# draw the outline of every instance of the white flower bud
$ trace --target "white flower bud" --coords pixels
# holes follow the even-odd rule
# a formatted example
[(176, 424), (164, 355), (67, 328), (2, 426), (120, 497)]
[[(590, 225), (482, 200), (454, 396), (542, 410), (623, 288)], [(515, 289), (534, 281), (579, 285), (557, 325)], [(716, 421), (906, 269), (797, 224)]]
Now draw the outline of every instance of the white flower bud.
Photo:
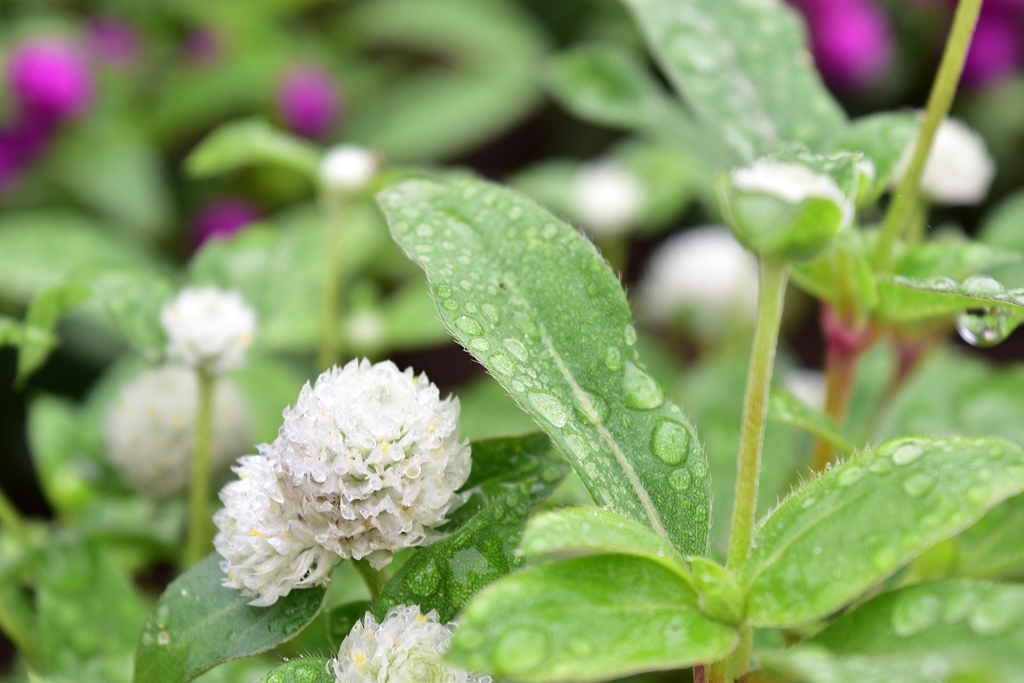
[[(964, 123), (955, 119), (946, 119), (939, 126), (922, 175), (920, 190), (933, 201), (947, 205), (972, 205), (980, 203), (986, 198), (995, 174), (995, 163), (988, 152), (984, 139)], [(905, 151), (894, 174), (894, 183), (899, 184), (907, 172), (917, 144), (913, 142)]]
[[(137, 490), (153, 498), (163, 498), (181, 491), (189, 480), (195, 447), (198, 398), (198, 381), (194, 371), (179, 366), (168, 366), (148, 371), (124, 386), (106, 418), (105, 431), (109, 459), (127, 483)], [(245, 399), (231, 382), (222, 378), (215, 386), (212, 458), (216, 467), (223, 467), (247, 450), (251, 445), (253, 429)]]
[(818, 173), (801, 164), (760, 159), (750, 166), (734, 170), (732, 174), (732, 184), (741, 191), (772, 195), (790, 204), (799, 204), (808, 199), (817, 198), (828, 200), (840, 206), (848, 205), (848, 200), (832, 178), (824, 174)]
[(488, 676), (470, 673), (444, 660), (443, 655), (449, 647), (456, 624), (442, 625), (435, 610), (423, 616), (417, 606), (398, 606), (390, 611), (382, 623), (378, 625), (372, 614), (367, 614), (362, 621), (357, 622), (340, 647), (337, 659), (333, 662), (337, 683), (490, 683), (492, 679)]
[(648, 195), (641, 182), (631, 173), (616, 163), (608, 162), (587, 164), (578, 174), (572, 186), (572, 202), (576, 214), (586, 230), (595, 236), (604, 237), (621, 234), (635, 223), (643, 209)]
[(278, 438), (260, 452), (279, 459), (293, 486), (301, 491), (305, 513), (321, 512), (333, 515), (329, 527), (318, 529), (318, 541), (344, 558), (366, 559), (378, 569), (390, 562), (392, 552), (426, 542), (432, 528), (444, 522), (447, 511), (461, 501), (454, 494), (468, 477), (471, 465), (469, 441), (459, 441), (458, 398), (439, 399), (439, 391), (424, 375), (414, 376), (411, 369), (401, 372), (390, 360), (373, 365), (366, 359), (324, 372), (311, 387), (307, 382), (293, 408), (288, 408)]
[(244, 596), (259, 595), (248, 604), (256, 606), (269, 606), (295, 588), (303, 588), (323, 583), (340, 558), (317, 542), (315, 533), (330, 524), (323, 514), (304, 516), (303, 505), (281, 471), (280, 463), (268, 456), (245, 456), (234, 470), (240, 478), (223, 488), (220, 495), (225, 507), (216, 512), (213, 519), (219, 530), (213, 542), (217, 551), (225, 559), (220, 566), (227, 576), (222, 585), (240, 590)]
[(322, 182), (331, 189), (347, 192), (353, 192), (363, 188), (376, 177), (380, 170), (381, 164), (380, 157), (372, 152), (361, 147), (350, 145), (337, 145), (327, 150), (321, 162), (320, 171)]
[(826, 405), (827, 385), (825, 374), (820, 371), (804, 369), (792, 369), (786, 374), (784, 382), (785, 388), (809, 407), (818, 411), (823, 411)]
[(245, 302), (239, 293), (234, 291), (227, 292), (211, 287), (186, 288), (173, 300), (164, 306), (161, 313), (161, 322), (168, 336), (167, 353), (170, 359), (206, 372), (220, 373), (241, 367), (245, 364), (246, 351), (253, 341), (257, 326), (256, 314)]
[(731, 312), (751, 321), (756, 311), (758, 279), (756, 258), (739, 244), (727, 228), (710, 226), (688, 230), (665, 241), (650, 260), (645, 277), (640, 285), (640, 306), (645, 315), (654, 321), (669, 322), (680, 312), (691, 311), (705, 312), (720, 318)]

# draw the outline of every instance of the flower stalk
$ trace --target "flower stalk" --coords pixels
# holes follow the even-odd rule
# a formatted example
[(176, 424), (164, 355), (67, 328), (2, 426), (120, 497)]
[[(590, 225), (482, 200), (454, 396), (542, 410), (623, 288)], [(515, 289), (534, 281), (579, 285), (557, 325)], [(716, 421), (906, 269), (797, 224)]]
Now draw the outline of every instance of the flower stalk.
[(321, 306), (320, 337), (318, 351), (318, 366), (320, 370), (326, 370), (339, 363), (343, 352), (340, 328), (344, 298), (344, 252), (346, 232), (345, 227), (346, 219), (349, 214), (349, 197), (341, 193), (329, 193), (325, 201), (328, 217), (325, 251), (325, 260)]
[(362, 578), (368, 589), (373, 601), (377, 601), (390, 578), (386, 569), (377, 570), (372, 567), (367, 559), (353, 560), (356, 569)]
[(210, 504), (212, 469), (212, 440), (213, 398), (216, 381), (216, 376), (201, 369), (198, 373), (199, 379), (199, 398), (197, 410), (196, 435), (196, 443), (192, 466), (192, 474), (189, 495), (189, 523), (184, 562), (184, 567), (190, 567), (198, 563), (209, 551), (212, 538)]

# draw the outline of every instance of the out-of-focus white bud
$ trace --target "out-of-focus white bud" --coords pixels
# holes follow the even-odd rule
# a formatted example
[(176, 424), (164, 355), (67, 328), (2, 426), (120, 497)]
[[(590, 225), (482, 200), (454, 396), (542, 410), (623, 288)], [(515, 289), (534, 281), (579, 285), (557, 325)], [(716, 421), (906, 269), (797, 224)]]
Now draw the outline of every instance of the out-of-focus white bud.
[(337, 145), (326, 151), (321, 162), (320, 171), (322, 181), (329, 189), (346, 192), (354, 192), (362, 189), (376, 177), (381, 167), (381, 158), (376, 154), (363, 148), (352, 145)]
[[(933, 201), (947, 205), (974, 205), (982, 202), (987, 196), (995, 174), (995, 163), (988, 151), (984, 139), (967, 125), (956, 119), (945, 119), (938, 129), (924, 169), (921, 181), (921, 191)], [(910, 145), (904, 153), (894, 175), (894, 183), (898, 185), (906, 174), (916, 147), (915, 143)]]
[(647, 192), (640, 180), (618, 164), (610, 162), (597, 162), (585, 166), (579, 171), (572, 187), (572, 201), (575, 213), (587, 231), (597, 237), (608, 237), (623, 233), (637, 221), (644, 207), (647, 197)]
[(174, 300), (164, 305), (161, 314), (161, 323), (168, 336), (167, 354), (170, 359), (201, 371), (217, 374), (242, 367), (245, 362), (246, 352), (253, 342), (257, 327), (257, 316), (237, 291), (225, 291), (210, 287), (185, 288)]
[(785, 388), (813, 410), (824, 411), (826, 403), (827, 387), (826, 376), (820, 371), (796, 368), (789, 371), (786, 375), (784, 381)]
[[(164, 498), (180, 492), (189, 480), (195, 448), (198, 398), (198, 381), (194, 370), (178, 366), (167, 366), (146, 372), (124, 386), (107, 416), (104, 431), (108, 447), (108, 458), (128, 484), (137, 490), (153, 498)], [(213, 458), (216, 467), (223, 467), (251, 447), (253, 428), (245, 399), (229, 379), (220, 379), (214, 389)]]
[(470, 673), (443, 659), (455, 630), (455, 624), (442, 625), (435, 610), (423, 616), (418, 606), (402, 606), (392, 608), (382, 623), (378, 625), (372, 614), (367, 613), (363, 620), (357, 622), (340, 646), (338, 657), (333, 663), (337, 683), (490, 683), (492, 679), (486, 676)]
[(758, 279), (756, 258), (739, 244), (725, 227), (709, 226), (688, 230), (665, 241), (651, 258), (644, 278), (639, 285), (640, 309), (645, 316), (657, 322), (670, 322), (682, 314), (693, 312), (722, 319), (731, 315), (753, 320), (756, 310)]

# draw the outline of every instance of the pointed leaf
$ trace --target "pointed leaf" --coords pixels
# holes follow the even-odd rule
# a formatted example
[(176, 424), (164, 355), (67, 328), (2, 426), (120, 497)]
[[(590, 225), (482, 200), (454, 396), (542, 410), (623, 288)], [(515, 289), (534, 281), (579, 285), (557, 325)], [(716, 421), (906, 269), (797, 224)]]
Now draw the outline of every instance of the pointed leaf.
[(258, 683), (335, 683), (336, 677), (331, 660), (324, 658), (305, 657), (288, 662), (277, 668)]
[(984, 244), (963, 239), (941, 239), (930, 241), (917, 245), (899, 257), (893, 267), (893, 274), (907, 278), (922, 280), (942, 276), (949, 277), (959, 281), (976, 274), (997, 267), (1022, 261), (1022, 253), (1007, 248), (993, 247)]
[(599, 504), (646, 524), (687, 554), (706, 553), (710, 499), (706, 457), (692, 425), (641, 365), (635, 347), (636, 333), (621, 285), (590, 242), (532, 202), (511, 191), (469, 177), (445, 180), (410, 180), (395, 186), (379, 195), (395, 236), (409, 255), (426, 270), (442, 318), (453, 334), (503, 385), (567, 455)]
[(220, 556), (213, 553), (172, 582), (161, 597), (149, 618), (138, 644), (135, 657), (135, 683), (187, 683), (212, 667), (227, 661), (266, 651), (289, 640), (305, 628), (319, 612), (326, 598), (326, 590), (322, 587), (295, 590), (269, 607), (254, 607), (246, 604), (252, 599), (221, 585), (224, 576), (220, 566)]
[(894, 112), (884, 112), (859, 118), (851, 122), (827, 147), (831, 151), (862, 152), (874, 167), (869, 186), (859, 199), (861, 204), (873, 202), (889, 187), (896, 169), (904, 154), (917, 137), (922, 118), (916, 113)]
[(471, 670), (522, 681), (606, 680), (637, 672), (681, 668), (697, 663), (721, 659), (738, 644), (738, 635), (732, 627), (710, 620), (699, 611), (694, 593), (678, 575), (658, 563), (629, 555), (598, 555), (544, 565), (503, 579), (482, 592), (463, 613), (448, 657)]
[(374, 606), (374, 613), (380, 621), (393, 606), (413, 604), (419, 605), (423, 613), (436, 609), (442, 622), (450, 621), (478, 590), (513, 570), (520, 563), (515, 553), (528, 515), (528, 499), (524, 485), (506, 486), (501, 496), (493, 499), (484, 509), (451, 535), (419, 551), (400, 568), (388, 583)]
[(780, 141), (798, 141), (816, 149), (839, 132), (845, 124), (845, 114), (822, 83), (808, 55), (804, 31), (795, 12), (780, 0), (752, 2), (741, 0), (624, 0), (624, 4), (631, 10), (649, 48), (670, 81), (701, 120), (745, 160), (751, 160), (769, 146)]
[(953, 575), (961, 577), (986, 578), (1005, 575), (1015, 578), (1024, 577), (1024, 495), (1019, 495), (996, 506), (977, 523), (954, 538), (957, 552), (952, 569)]
[(771, 393), (768, 410), (768, 418), (774, 420), (799, 427), (828, 443), (841, 453), (848, 454), (854, 450), (854, 446), (847, 440), (839, 423), (828, 415), (813, 409), (790, 392), (783, 390), (777, 390)]
[(951, 315), (970, 309), (985, 309), (996, 308), (1006, 314), (1010, 331), (1024, 320), (1024, 289), (1005, 289), (999, 282), (984, 276), (972, 276), (961, 283), (949, 277), (942, 276), (926, 280), (921, 280), (897, 276), (886, 276), (878, 282), (880, 302), (879, 315), (885, 321), (902, 322)]
[(957, 533), (980, 518), (989, 509), (1024, 490), (1024, 450), (1002, 439), (949, 437), (944, 439), (902, 438), (889, 441), (874, 450), (859, 454), (800, 489), (758, 526), (754, 548), (740, 575), (749, 592), (747, 619), (754, 625), (783, 627), (809, 622), (838, 610), (934, 544)]
[(270, 164), (291, 168), (313, 181), (317, 179), (321, 151), (307, 141), (275, 128), (261, 119), (247, 119), (227, 123), (214, 130), (195, 147), (184, 162), (186, 173), (193, 178), (206, 178), (224, 174), (249, 166), (260, 164)]
[(685, 562), (675, 549), (645, 526), (635, 521), (598, 507), (584, 506), (543, 513), (530, 520), (520, 546), (520, 554), (526, 557), (548, 555), (554, 556), (583, 553), (635, 555), (662, 564), (692, 585), (692, 578), (685, 566)]

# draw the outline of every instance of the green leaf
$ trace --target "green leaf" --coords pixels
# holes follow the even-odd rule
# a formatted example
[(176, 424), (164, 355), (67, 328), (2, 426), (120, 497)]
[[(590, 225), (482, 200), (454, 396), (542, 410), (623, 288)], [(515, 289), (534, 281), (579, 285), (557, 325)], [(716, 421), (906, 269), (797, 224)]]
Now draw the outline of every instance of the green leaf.
[(448, 657), (471, 670), (523, 681), (605, 680), (638, 672), (679, 668), (723, 658), (738, 644), (738, 635), (732, 627), (707, 619), (698, 609), (694, 592), (679, 575), (659, 563), (628, 555), (596, 555), (540, 566), (505, 578), (483, 591), (464, 611)]
[(950, 315), (969, 309), (997, 308), (1004, 311), (1013, 323), (1019, 324), (1024, 306), (1024, 289), (1006, 289), (998, 282), (985, 276), (973, 276), (961, 282), (942, 276), (925, 281), (897, 276), (887, 276), (878, 281), (880, 300), (879, 315), (886, 321), (903, 322)]
[(884, 112), (859, 118), (853, 121), (830, 142), (828, 149), (833, 152), (862, 152), (873, 167), (873, 173), (869, 180), (867, 189), (861, 193), (858, 203), (863, 205), (873, 202), (890, 187), (896, 169), (904, 153), (917, 137), (921, 121), (919, 114), (900, 112)]
[(326, 632), (328, 641), (333, 651), (337, 651), (356, 623), (360, 621), (372, 608), (371, 601), (360, 600), (343, 604), (333, 608), (326, 612)]
[[(953, 674), (982, 673), (987, 681), (1024, 681), (1024, 587), (963, 580), (952, 580), (907, 588), (877, 597), (844, 616), (810, 641), (842, 658), (906, 658), (928, 666), (933, 671), (946, 673), (942, 680), (954, 680)], [(937, 675), (921, 679), (934, 680)]]
[(96, 476), (99, 465), (83, 442), (79, 416), (75, 406), (66, 400), (50, 396), (42, 396), (31, 402), (28, 413), (27, 429), (34, 467), (48, 503), (64, 515), (74, 512), (96, 501), (98, 494)]
[(809, 622), (838, 610), (935, 543), (953, 535), (979, 519), (989, 509), (1024, 490), (1024, 450), (1002, 439), (953, 437), (938, 439), (910, 437), (891, 440), (873, 450), (861, 453), (802, 487), (758, 526), (754, 548), (740, 575), (749, 592), (747, 619), (754, 625), (784, 627)]
[(483, 440), (472, 442), (472, 470), (461, 490), (466, 491), (478, 488), (486, 488), (501, 484), (526, 482), (531, 505), (545, 500), (561, 483), (570, 470), (568, 464), (554, 448), (548, 436), (537, 433), (519, 437)]
[(502, 0), (435, 0), (427, 4), (414, 0), (383, 0), (360, 5), (345, 18), (350, 30), (371, 47), (382, 46), (436, 56), (441, 60), (421, 69), (401, 69), (402, 78), (389, 77), (373, 93), (354, 101), (346, 123), (346, 137), (383, 153), (393, 161), (418, 161), (457, 156), (496, 136), (532, 111), (541, 101), (536, 72), (547, 42), (533, 19), (518, 4)]
[(841, 453), (846, 454), (853, 452), (854, 447), (847, 439), (840, 424), (828, 415), (811, 408), (790, 392), (783, 390), (774, 390), (771, 395), (768, 408), (768, 418), (801, 428), (828, 443)]
[(954, 540), (957, 553), (952, 569), (952, 574), (959, 577), (986, 578), (1008, 575), (1013, 578), (1024, 577), (1024, 496), (1019, 495), (996, 506), (978, 522), (957, 536)]
[(75, 680), (107, 683), (114, 681), (128, 682), (131, 678), (131, 652), (146, 619), (146, 607), (130, 583), (109, 557), (95, 547), (72, 542), (60, 542), (48, 550), (38, 570), (36, 587), (41, 653), (46, 668), (54, 673), (75, 675)]
[(655, 58), (675, 88), (703, 123), (713, 130), (745, 161), (750, 161), (768, 147), (780, 141), (796, 141), (818, 149), (846, 125), (841, 106), (831, 97), (809, 60), (804, 32), (799, 17), (780, 0), (753, 2), (739, 0), (623, 0), (630, 9)]
[(899, 257), (893, 267), (893, 274), (908, 278), (921, 280), (941, 276), (962, 280), (972, 275), (1008, 264), (1020, 263), (1023, 259), (1020, 252), (1001, 247), (995, 247), (964, 239), (936, 239), (917, 245)]
[(254, 607), (247, 604), (250, 598), (220, 584), (225, 576), (219, 566), (220, 558), (215, 552), (174, 580), (164, 592), (146, 623), (136, 651), (135, 682), (140, 683), (187, 683), (205, 671), (223, 662), (266, 651), (292, 638), (311, 622), (323, 606), (327, 591), (322, 587), (294, 590), (270, 607)]
[(388, 583), (374, 606), (374, 613), (380, 621), (391, 608), (400, 605), (418, 604), (424, 613), (436, 609), (442, 622), (450, 621), (480, 588), (511, 572), (520, 563), (515, 554), (528, 514), (528, 499), (524, 486), (504, 486), (503, 495), (494, 497), (490, 504), (451, 535), (420, 550), (400, 568)]
[(707, 461), (692, 425), (640, 363), (628, 303), (618, 281), (590, 242), (532, 202), (511, 191), (469, 177), (447, 180), (409, 180), (380, 194), (393, 233), (408, 255), (426, 270), (442, 318), (452, 333), (502, 384), (566, 454), (600, 505), (647, 524), (686, 554), (706, 553), (710, 503)]
[[(805, 644), (783, 651), (759, 653), (758, 658), (763, 668), (758, 672), (761, 676), (768, 672), (782, 676), (782, 678), (770, 677), (768, 681), (798, 681), (802, 683), (862, 683), (866, 681), (898, 681), (902, 683), (932, 683), (951, 680), (944, 675), (937, 679), (934, 672), (951, 673), (945, 670), (929, 670), (927, 661), (899, 655), (884, 657), (837, 656), (816, 645)], [(952, 679), (979, 683), (991, 680), (987, 678), (978, 679), (971, 676), (971, 672), (954, 672), (966, 674), (965, 678)]]
[(277, 668), (262, 679), (259, 683), (335, 683), (336, 678), (331, 660), (324, 658), (317, 658), (306, 657), (288, 662)]
[(585, 506), (542, 513), (530, 520), (520, 546), (520, 554), (525, 557), (556, 556), (577, 553), (614, 554), (635, 555), (663, 565), (681, 577), (689, 585), (693, 586), (693, 579), (686, 567), (683, 557), (671, 546), (644, 525), (615, 513), (590, 506)]
[(868, 245), (864, 233), (856, 225), (839, 237), (834, 246), (819, 257), (809, 262), (795, 265), (792, 270), (792, 278), (795, 284), (815, 297), (831, 303), (837, 308), (846, 309), (853, 306), (865, 316), (878, 307), (878, 294), (875, 275), (869, 259)]
[(214, 130), (194, 148), (184, 162), (185, 172), (192, 178), (207, 178), (225, 174), (245, 167), (262, 164), (269, 164), (290, 168), (316, 183), (321, 153), (317, 147), (302, 139), (273, 127), (262, 119), (245, 119), (224, 124)]
[(1024, 240), (1022, 236), (1021, 226), (1024, 225), (1024, 191), (1018, 191), (1002, 201), (986, 218), (978, 234), (979, 241), (996, 248), (1007, 249), (1019, 252), (1024, 251)]
[(127, 241), (105, 231), (92, 221), (70, 212), (53, 210), (5, 211), (0, 220), (0, 297), (21, 303), (27, 302), (38, 293), (62, 282), (82, 271), (107, 267), (154, 266), (154, 259)]
[(484, 374), (458, 390), (461, 406), (460, 420), (464, 435), (474, 441), (527, 433), (535, 430), (537, 426), (531, 417), (520, 409), (516, 403), (494, 378)]

